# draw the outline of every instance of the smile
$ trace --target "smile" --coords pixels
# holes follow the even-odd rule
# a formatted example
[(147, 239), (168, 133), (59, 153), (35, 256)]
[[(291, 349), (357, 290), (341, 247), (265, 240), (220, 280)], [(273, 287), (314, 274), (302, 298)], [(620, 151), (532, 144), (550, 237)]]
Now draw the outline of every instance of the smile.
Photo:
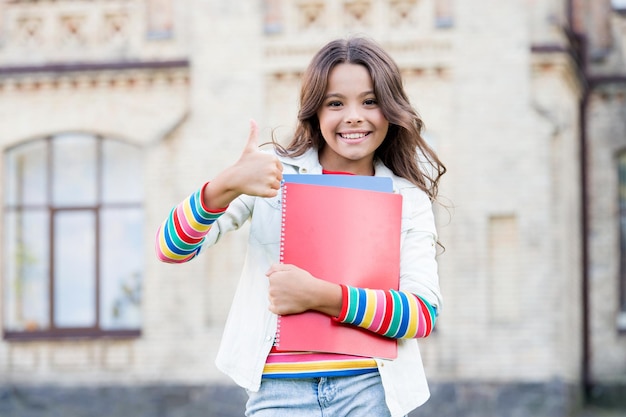
[(362, 132), (358, 133), (340, 133), (339, 135), (344, 139), (353, 140), (357, 140), (363, 138), (368, 135), (368, 133)]

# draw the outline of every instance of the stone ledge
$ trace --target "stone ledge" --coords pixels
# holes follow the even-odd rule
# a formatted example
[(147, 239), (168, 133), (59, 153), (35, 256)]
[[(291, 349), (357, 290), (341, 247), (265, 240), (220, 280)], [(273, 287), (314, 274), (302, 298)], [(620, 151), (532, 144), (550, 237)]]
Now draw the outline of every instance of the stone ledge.
[[(163, 417), (234, 417), (243, 415), (246, 398), (245, 391), (235, 386), (225, 385), (192, 386), (178, 385), (111, 386), (91, 387), (35, 386), (0, 384), (0, 416), (5, 417), (115, 417), (119, 416), (148, 417), (158, 416)], [(410, 415), (414, 417), (493, 417), (509, 416), (524, 417), (572, 417), (576, 416), (593, 417), (607, 416), (607, 410), (595, 412), (580, 409), (580, 389), (561, 382), (500, 384), (499, 383), (467, 382), (431, 384), (432, 397), (426, 404)], [(614, 410), (610, 416), (617, 416)]]

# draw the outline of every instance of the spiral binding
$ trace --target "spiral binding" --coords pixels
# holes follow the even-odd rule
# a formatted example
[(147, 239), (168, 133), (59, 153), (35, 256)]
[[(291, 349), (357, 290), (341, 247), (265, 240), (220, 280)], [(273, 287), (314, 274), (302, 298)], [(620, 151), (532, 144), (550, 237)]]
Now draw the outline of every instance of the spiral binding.
[[(280, 264), (284, 263), (284, 252), (285, 230), (286, 203), (287, 197), (287, 185), (283, 180), (282, 184), (281, 210), (281, 227), (280, 236), (279, 257)], [(273, 344), (277, 347), (280, 345), (280, 335), (281, 321), (281, 317), (279, 314), (277, 321), (277, 327), (275, 336)]]
[(277, 347), (279, 347), (280, 343), (280, 332), (281, 322), (280, 317), (282, 316), (278, 316), (276, 333), (274, 339), (273, 345)]
[(279, 259), (280, 263), (284, 263), (284, 252), (285, 230), (285, 224), (287, 192), (287, 184), (283, 182), (282, 186), (281, 209), (281, 227), (280, 238)]

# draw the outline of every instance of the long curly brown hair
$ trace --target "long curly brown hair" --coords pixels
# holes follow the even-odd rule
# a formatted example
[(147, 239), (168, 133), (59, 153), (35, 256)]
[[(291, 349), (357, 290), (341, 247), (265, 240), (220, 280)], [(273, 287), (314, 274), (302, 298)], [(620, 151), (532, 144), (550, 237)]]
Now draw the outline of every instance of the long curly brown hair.
[(338, 64), (345, 63), (362, 65), (368, 70), (372, 79), (375, 95), (384, 115), (389, 122), (389, 130), (383, 142), (375, 152), (375, 156), (397, 175), (410, 181), (428, 194), (431, 200), (436, 199), (440, 177), (447, 171), (435, 152), (426, 142), (422, 136), (424, 124), (417, 112), (410, 103), (403, 86), (400, 70), (394, 60), (375, 42), (366, 38), (350, 38), (331, 41), (319, 50), (313, 58), (303, 76), (300, 97), (300, 107), (297, 126), (291, 142), (285, 147), (279, 147), (278, 152), (286, 156), (300, 156), (313, 146), (319, 151), (326, 145), (321, 133), (317, 113), (323, 102), (331, 70)]

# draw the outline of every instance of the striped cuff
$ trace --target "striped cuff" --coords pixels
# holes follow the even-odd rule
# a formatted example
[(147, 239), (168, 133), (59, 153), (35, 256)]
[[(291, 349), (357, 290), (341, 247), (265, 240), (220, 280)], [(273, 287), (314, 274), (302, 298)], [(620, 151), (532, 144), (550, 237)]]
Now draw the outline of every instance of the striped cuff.
[(226, 208), (211, 211), (204, 204), (202, 196), (208, 183), (192, 194), (172, 210), (157, 232), (156, 243), (155, 247), (157, 258), (164, 262), (179, 263), (185, 262), (195, 257), (199, 252), (205, 237), (214, 222), (225, 212)]
[(392, 338), (409, 338), (426, 337), (431, 333), (434, 326), (437, 314), (436, 309), (421, 297), (406, 291), (365, 289), (342, 285), (342, 309), (340, 314), (335, 320), (367, 329), (378, 334)]

